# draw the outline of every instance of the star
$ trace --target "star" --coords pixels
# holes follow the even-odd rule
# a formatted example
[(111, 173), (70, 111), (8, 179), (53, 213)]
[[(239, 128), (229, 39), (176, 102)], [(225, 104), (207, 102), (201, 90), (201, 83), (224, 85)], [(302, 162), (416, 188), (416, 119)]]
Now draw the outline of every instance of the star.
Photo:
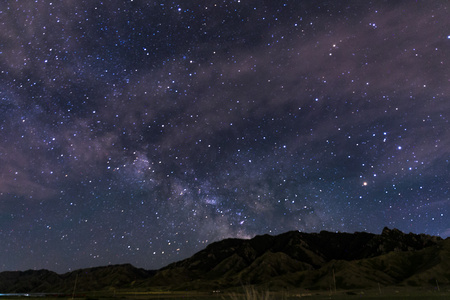
[(261, 234), (279, 234), (291, 230), (318, 232), (322, 230), (347, 232), (362, 231), (380, 233), (385, 226), (407, 232), (449, 236), (449, 155), (448, 64), (450, 52), (444, 29), (449, 23), (444, 2), (337, 2), (270, 1), (264, 2), (229, 1), (203, 4), (177, 1), (123, 1), (94, 3), (89, 1), (49, 2), (37, 0), (33, 2), (9, 1), (0, 8), (3, 22), (0, 55), (0, 237), (3, 247), (0, 270), (48, 269), (61, 273), (80, 268), (126, 263), (150, 270), (190, 256), (215, 241), (226, 238), (248, 238)]

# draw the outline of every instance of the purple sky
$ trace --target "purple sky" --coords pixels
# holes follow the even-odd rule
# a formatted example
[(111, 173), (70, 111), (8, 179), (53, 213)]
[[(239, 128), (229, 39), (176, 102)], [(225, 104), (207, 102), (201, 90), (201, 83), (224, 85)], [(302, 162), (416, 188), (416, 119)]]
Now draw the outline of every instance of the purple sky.
[(379, 233), (385, 225), (405, 231), (450, 237), (450, 125), (450, 24), (448, 3), (441, 1), (351, 1), (343, 2), (265, 1), (155, 1), (17, 1), (0, 4), (0, 237), (2, 248), (0, 271), (48, 268), (61, 273), (80, 268), (126, 262), (151, 270), (190, 256), (211, 242), (229, 237), (249, 238), (261, 233), (278, 234), (290, 230), (317, 231), (365, 231)]

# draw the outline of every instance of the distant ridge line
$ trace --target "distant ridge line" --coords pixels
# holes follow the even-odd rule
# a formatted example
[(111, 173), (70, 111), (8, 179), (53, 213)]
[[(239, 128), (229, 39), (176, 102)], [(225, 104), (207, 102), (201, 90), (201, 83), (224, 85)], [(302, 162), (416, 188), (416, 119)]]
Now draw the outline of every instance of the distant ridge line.
[(224, 290), (245, 285), (264, 286), (271, 290), (292, 289), (328, 290), (331, 277), (337, 289), (381, 288), (387, 286), (436, 286), (437, 281), (441, 290), (450, 284), (450, 240), (424, 234), (404, 233), (399, 230), (385, 227), (380, 235), (364, 232), (346, 233), (322, 231), (318, 233), (306, 233), (298, 231), (291, 231), (278, 235), (258, 235), (251, 239), (242, 239), (230, 238), (215, 242), (188, 258), (171, 264), (158, 270), (149, 271), (126, 264), (114, 265), (76, 270), (61, 275), (48, 270), (6, 271), (0, 273), (0, 293), (55, 293), (72, 294), (76, 283), (76, 294), (92, 291), (109, 291), (119, 289), (131, 289), (135, 291), (168, 290), (190, 290), (201, 291)]

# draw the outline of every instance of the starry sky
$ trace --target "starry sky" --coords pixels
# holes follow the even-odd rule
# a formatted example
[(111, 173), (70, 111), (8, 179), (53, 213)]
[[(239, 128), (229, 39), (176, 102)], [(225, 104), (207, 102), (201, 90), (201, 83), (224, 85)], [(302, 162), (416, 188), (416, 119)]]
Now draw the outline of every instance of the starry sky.
[(44, 268), (61, 273), (80, 268), (125, 263), (152, 270), (188, 257), (215, 241), (230, 237), (249, 238), (259, 234), (279, 234), (293, 229), (308, 232), (330, 231), (379, 233), (386, 226), (404, 231), (450, 237), (450, 34), (449, 3), (445, 1), (151, 1), (15, 0), (0, 3), (0, 271)]

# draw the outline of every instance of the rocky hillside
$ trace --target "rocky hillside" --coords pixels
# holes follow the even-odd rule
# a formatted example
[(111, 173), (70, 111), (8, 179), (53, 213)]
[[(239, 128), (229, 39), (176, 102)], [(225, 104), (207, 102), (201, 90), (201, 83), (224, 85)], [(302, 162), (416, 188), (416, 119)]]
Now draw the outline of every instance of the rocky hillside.
[(213, 243), (189, 258), (169, 265), (157, 271), (149, 271), (136, 268), (128, 264), (79, 270), (61, 275), (47, 270), (0, 273), (0, 293), (27, 293), (34, 292), (71, 293), (77, 280), (77, 292), (100, 291), (111, 291), (117, 289), (131, 289), (135, 291), (164, 290), (211, 290), (232, 288), (244, 285), (258, 285), (273, 290), (299, 288), (326, 290), (332, 286), (340, 289), (371, 288), (381, 286), (401, 285), (412, 286), (434, 286), (437, 280), (442, 286), (450, 285), (450, 239), (444, 240), (438, 237), (421, 234), (405, 234), (398, 230), (385, 228), (380, 235), (359, 232), (351, 234), (326, 232), (315, 233), (289, 232), (277, 236), (263, 235), (249, 240), (235, 239), (228, 239)]
[(153, 276), (155, 272), (137, 268), (129, 264), (117, 265), (76, 270), (62, 275), (46, 270), (29, 270), (24, 272), (16, 271), (4, 272), (0, 273), (0, 293), (65, 293), (72, 294), (76, 283), (76, 292), (108, 290), (133, 285), (136, 280), (145, 280)]
[[(330, 280), (334, 269), (337, 282), (342, 277), (342, 288), (375, 286), (381, 283), (386, 285), (401, 284), (422, 269), (410, 270), (420, 260), (428, 267), (445, 263), (432, 257), (429, 252), (445, 256), (449, 254), (443, 250), (445, 243), (441, 238), (425, 235), (405, 234), (398, 230), (385, 228), (381, 235), (357, 232), (353, 234), (325, 232), (315, 233), (289, 232), (276, 236), (265, 235), (256, 237), (250, 240), (228, 239), (214, 243), (190, 258), (170, 265), (160, 270), (144, 284), (152, 286), (163, 286), (170, 282), (169, 288), (190, 289), (217, 289), (249, 284), (264, 284), (278, 288), (284, 287), (329, 288)], [(397, 269), (403, 270), (395, 273)]]

